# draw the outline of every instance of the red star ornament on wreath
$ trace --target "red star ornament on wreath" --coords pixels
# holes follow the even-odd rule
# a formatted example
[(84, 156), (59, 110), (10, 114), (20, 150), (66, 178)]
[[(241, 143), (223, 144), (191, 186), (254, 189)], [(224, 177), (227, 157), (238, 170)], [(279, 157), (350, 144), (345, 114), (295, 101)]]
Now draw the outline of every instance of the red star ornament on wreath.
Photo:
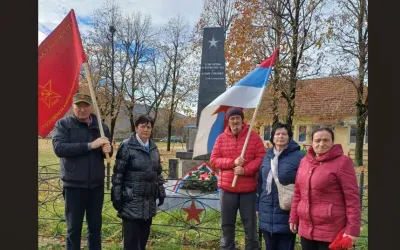
[(206, 172), (202, 174), (201, 173), (200, 177), (203, 181), (204, 180), (208, 178), (208, 173)]
[(183, 209), (187, 214), (187, 218), (186, 220), (187, 222), (193, 219), (200, 223), (199, 214), (203, 212), (205, 210), (203, 209), (197, 209), (193, 200), (192, 199), (191, 206), (188, 208), (183, 208)]

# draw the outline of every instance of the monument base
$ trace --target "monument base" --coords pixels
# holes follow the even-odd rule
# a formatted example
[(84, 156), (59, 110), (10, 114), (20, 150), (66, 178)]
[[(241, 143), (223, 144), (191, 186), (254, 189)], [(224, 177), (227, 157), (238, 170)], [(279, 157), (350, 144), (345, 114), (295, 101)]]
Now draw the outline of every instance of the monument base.
[(162, 210), (180, 210), (184, 207), (189, 207), (192, 200), (194, 200), (197, 208), (208, 210), (215, 211), (215, 210), (220, 211), (220, 203), (219, 194), (216, 192), (207, 193), (203, 193), (197, 190), (190, 190), (180, 189), (176, 194), (172, 189), (176, 183), (176, 181), (169, 180), (165, 185), (166, 189), (166, 198), (163, 205), (159, 207)]
[(188, 138), (186, 151), (180, 151), (176, 152), (176, 158), (180, 159), (179, 163), (178, 172), (178, 178), (181, 178), (187, 173), (191, 170), (199, 165), (204, 162), (208, 162), (210, 158), (210, 155), (207, 155), (196, 157), (196, 159), (192, 159), (193, 157), (193, 150), (197, 132), (197, 128), (190, 128)]
[(181, 178), (187, 173), (191, 170), (199, 165), (204, 162), (208, 162), (209, 160), (209, 155), (197, 157), (196, 159), (192, 159), (193, 153), (194, 152), (181, 151), (183, 152), (176, 152), (176, 158), (180, 159), (179, 163), (178, 172), (178, 178)]

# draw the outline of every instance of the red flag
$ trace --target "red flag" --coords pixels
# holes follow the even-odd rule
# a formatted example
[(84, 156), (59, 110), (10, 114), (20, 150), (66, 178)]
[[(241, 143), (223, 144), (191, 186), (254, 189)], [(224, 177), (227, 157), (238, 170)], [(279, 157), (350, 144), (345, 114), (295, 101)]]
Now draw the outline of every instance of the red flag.
[(69, 109), (72, 103), (72, 97), (76, 92), (78, 87), (78, 83), (81, 66), (86, 59), (75, 15), (73, 8), (60, 24), (56, 28), (40, 45), (38, 51), (38, 134), (43, 137), (47, 136), (53, 129), (55, 124), (58, 119), (62, 118)]

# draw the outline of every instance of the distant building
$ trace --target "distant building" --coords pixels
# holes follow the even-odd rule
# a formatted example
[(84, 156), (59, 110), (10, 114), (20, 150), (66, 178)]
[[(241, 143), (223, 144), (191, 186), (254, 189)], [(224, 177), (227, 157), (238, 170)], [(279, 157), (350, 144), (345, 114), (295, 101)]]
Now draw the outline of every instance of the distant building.
[[(329, 77), (323, 78), (304, 80), (298, 81), (296, 90), (295, 107), (295, 115), (293, 124), (294, 130), (293, 138), (303, 146), (311, 144), (311, 134), (314, 129), (323, 126), (329, 126), (334, 130), (335, 136), (335, 143), (342, 145), (345, 154), (351, 156), (354, 160), (354, 153), (356, 137), (356, 108), (355, 103), (357, 95), (357, 90), (351, 81), (342, 77)], [(266, 95), (263, 102), (267, 108), (267, 121), (264, 125), (260, 127), (260, 134), (265, 141), (269, 140), (270, 136), (272, 120), (272, 100), (271, 95)], [(366, 132), (364, 140), (364, 162), (368, 163), (368, 119), (366, 125)], [(282, 100), (279, 106), (280, 115), (286, 116), (286, 106)], [(271, 85), (269, 85), (267, 91), (271, 91)]]
[[(125, 106), (122, 106), (117, 120), (114, 134), (114, 138), (117, 140), (123, 139), (128, 137), (131, 132), (129, 117), (128, 111)], [(168, 109), (160, 108), (158, 111), (156, 122), (153, 131), (153, 138), (161, 139), (167, 137), (168, 131), (168, 125), (169, 111)], [(191, 123), (191, 121), (195, 118), (191, 118), (179, 113), (175, 113), (175, 115), (171, 134), (174, 136), (184, 137), (183, 128), (186, 125)], [(134, 112), (134, 117), (141, 114), (146, 114), (149, 107), (141, 104), (135, 104), (133, 114)], [(154, 111), (150, 111), (150, 116), (154, 117)]]
[[(130, 135), (131, 131), (128, 111), (123, 104), (119, 113), (116, 123), (114, 133), (114, 139), (118, 141), (122, 140), (126, 138)], [(154, 138), (160, 139), (167, 137), (169, 110), (167, 109), (159, 108), (158, 114), (156, 122), (152, 132)], [(188, 117), (180, 113), (176, 113), (174, 119), (172, 131), (172, 136), (178, 136), (183, 138), (183, 141), (185, 141), (184, 127), (194, 123), (192, 122), (195, 118)], [(146, 114), (149, 107), (141, 104), (135, 104), (133, 114), (134, 112), (134, 118), (138, 115), (142, 114)], [(65, 116), (72, 115), (72, 109), (69, 109)], [(51, 138), (53, 134), (52, 130), (46, 138)], [(154, 117), (154, 111), (150, 112), (150, 116)], [(110, 127), (109, 122), (110, 121), (106, 121), (106, 124)]]

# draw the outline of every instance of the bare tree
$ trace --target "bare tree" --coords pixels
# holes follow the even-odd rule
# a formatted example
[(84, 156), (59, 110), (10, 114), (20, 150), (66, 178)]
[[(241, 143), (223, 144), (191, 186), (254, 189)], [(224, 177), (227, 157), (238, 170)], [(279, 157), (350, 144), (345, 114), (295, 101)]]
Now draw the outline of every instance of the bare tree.
[[(104, 86), (105, 72), (104, 74), (105, 66), (104, 68), (105, 62), (105, 54), (104, 49), (99, 45), (92, 43), (91, 39), (83, 38), (83, 42), (88, 61), (89, 69), (91, 76), (94, 90), (96, 94), (96, 98), (102, 120), (107, 116), (106, 109), (107, 111), (108, 102), (106, 97), (105, 84)], [(80, 90), (86, 93), (89, 93), (88, 83), (85, 76), (85, 72), (81, 72), (80, 83), (81, 81)]]
[[(145, 86), (147, 87), (141, 89), (144, 103), (148, 107), (147, 112), (149, 114), (153, 112), (154, 123), (156, 123), (158, 117), (159, 109), (163, 102), (166, 95), (166, 90), (169, 85), (171, 77), (171, 62), (169, 58), (165, 57), (163, 53), (159, 52), (160, 50), (157, 49), (152, 51), (147, 55), (148, 59), (148, 63), (143, 67)], [(155, 134), (158, 131), (154, 131)]]
[(273, 119), (275, 124), (279, 119), (278, 105), (280, 99), (284, 99), (287, 105), (285, 105), (287, 110), (285, 122), (292, 126), (294, 117), (297, 80), (319, 74), (320, 63), (323, 58), (322, 50), (319, 50), (323, 42), (325, 22), (323, 11), (323, 0), (240, 0), (236, 6), (238, 13), (233, 22), (233, 26), (227, 38), (227, 77), (230, 84), (234, 84), (246, 75), (259, 63), (272, 54), (276, 47), (280, 47), (280, 52), (274, 68), (275, 71), (271, 79), (273, 90)]
[(123, 98), (123, 82), (127, 80), (126, 74), (127, 70), (123, 52), (118, 44), (117, 40), (119, 35), (121, 24), (121, 12), (119, 6), (113, 1), (105, 1), (101, 7), (96, 10), (93, 16), (93, 28), (89, 33), (88, 37), (93, 49), (96, 50), (95, 56), (97, 69), (101, 74), (101, 78), (97, 85), (103, 89), (104, 97), (104, 101), (101, 107), (102, 112), (105, 114), (105, 119), (110, 120), (110, 128), (111, 138), (114, 135), (115, 125)]
[[(279, 47), (282, 40), (283, 25), (282, 18), (283, 10), (282, 12), (283, 7), (281, 2), (278, 1), (270, 4), (267, 9), (274, 10), (267, 14), (261, 15), (261, 20), (262, 26), (267, 27), (265, 33), (265, 37), (266, 38), (262, 39), (263, 48), (268, 48), (261, 51), (257, 51), (258, 53), (257, 57), (261, 60), (266, 57), (271, 55), (272, 51), (276, 48)], [(272, 122), (273, 126), (279, 122), (279, 101), (281, 96), (280, 92), (282, 88), (281, 77), (281, 70), (280, 57), (279, 52), (275, 59), (276, 61), (273, 75), (271, 80), (272, 90), (272, 115), (273, 113)], [(267, 23), (272, 23), (272, 28), (268, 28)], [(269, 53), (269, 55), (264, 55), (265, 51)]]
[(363, 154), (364, 140), (366, 124), (366, 120), (368, 116), (368, 91), (364, 88), (367, 84), (368, 74), (368, 0), (338, 0), (335, 15), (332, 16), (333, 30), (333, 39), (337, 47), (334, 51), (340, 57), (336, 63), (337, 67), (334, 69), (335, 73), (343, 76), (350, 75), (354, 75), (354, 78), (344, 77), (353, 84), (357, 91), (357, 98), (355, 104), (357, 109), (356, 114), (357, 119), (356, 126), (355, 166), (363, 166)]
[(190, 54), (190, 36), (189, 27), (186, 21), (179, 15), (177, 15), (169, 21), (163, 31), (163, 44), (162, 44), (164, 56), (165, 56), (167, 61), (170, 62), (170, 67), (171, 69), (169, 74), (171, 78), (170, 90), (169, 99), (169, 108), (170, 112), (168, 122), (168, 136), (167, 151), (170, 151), (170, 139), (172, 132), (172, 126), (176, 109), (181, 98), (177, 95), (181, 89), (180, 84), (183, 78), (183, 68), (184, 62)]
[(128, 113), (131, 128), (131, 132), (135, 132), (134, 123), (134, 106), (136, 102), (140, 102), (142, 98), (139, 97), (137, 92), (143, 83), (144, 73), (139, 66), (147, 60), (146, 57), (150, 50), (152, 36), (151, 31), (151, 17), (148, 15), (144, 15), (140, 12), (136, 12), (126, 16), (123, 21), (123, 25), (121, 28), (121, 36), (120, 38), (125, 51), (125, 59), (129, 66), (130, 81), (126, 81), (124, 85), (124, 93), (128, 99), (125, 103)]
[(225, 39), (234, 18), (236, 14), (235, 4), (238, 0), (205, 0), (203, 5), (203, 9), (200, 18), (199, 22), (197, 24), (196, 29), (197, 33), (202, 35), (203, 29), (208, 26), (210, 27), (217, 26), (224, 28)]
[[(322, 0), (317, 1), (311, 0), (278, 0), (276, 1), (264, 1), (272, 7), (268, 8), (276, 19), (278, 23), (279, 30), (274, 27), (270, 27), (274, 30), (281, 36), (282, 49), (283, 55), (287, 52), (287, 61), (284, 55), (280, 63), (280, 69), (283, 74), (287, 75), (287, 79), (285, 88), (281, 90), (281, 94), (287, 103), (287, 108), (286, 123), (292, 126), (295, 113), (295, 99), (296, 87), (298, 79), (308, 75), (314, 75), (318, 73), (319, 69), (315, 61), (307, 57), (306, 51), (321, 45), (321, 35), (320, 31), (322, 23), (321, 12)], [(309, 73), (309, 69), (312, 63), (314, 73)]]

